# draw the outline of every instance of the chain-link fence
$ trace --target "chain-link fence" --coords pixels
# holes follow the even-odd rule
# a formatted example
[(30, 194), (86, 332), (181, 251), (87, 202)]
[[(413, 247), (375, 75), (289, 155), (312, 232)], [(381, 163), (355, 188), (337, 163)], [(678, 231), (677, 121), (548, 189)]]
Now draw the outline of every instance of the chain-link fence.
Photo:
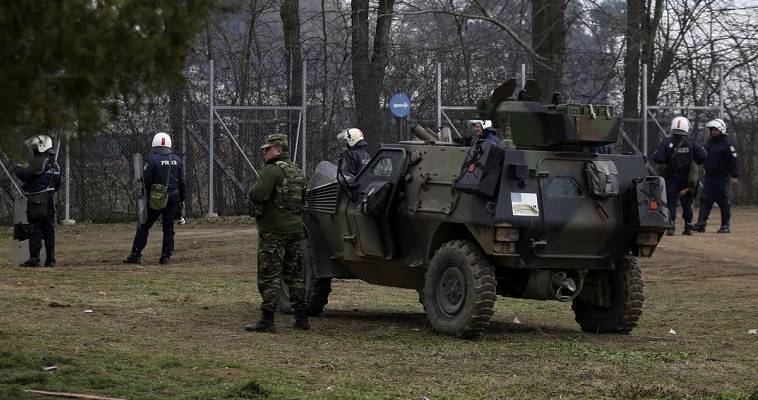
[[(123, 98), (111, 100), (118, 112), (99, 133), (82, 138), (64, 134), (60, 160), (62, 169), (67, 170), (68, 196), (59, 193), (59, 219), (69, 218), (79, 221), (108, 222), (135, 220), (136, 208), (132, 182), (132, 154), (148, 154), (152, 136), (159, 131), (171, 132), (174, 151), (185, 161), (187, 190), (186, 211), (189, 217), (202, 217), (211, 212), (221, 215), (244, 214), (247, 210), (247, 193), (263, 163), (259, 148), (269, 133), (288, 133), (291, 157), (304, 165), (309, 174), (321, 160), (337, 162), (342, 148), (335, 136), (344, 129), (356, 126), (365, 132), (371, 153), (382, 144), (411, 139), (411, 128), (418, 124), (434, 129), (450, 125), (454, 136), (472, 134), (466, 121), (477, 117), (473, 107), (479, 99), (489, 97), (494, 89), (508, 79), (515, 78), (519, 85), (535, 74), (526, 54), (493, 55), (483, 52), (430, 51), (396, 52), (385, 64), (351, 64), (348, 59), (341, 65), (327, 64), (321, 59), (306, 59), (297, 71), (303, 71), (301, 92), (293, 93), (294, 72), (273, 64), (264, 78), (244, 75), (233, 61), (217, 60), (212, 70), (210, 61), (201, 58), (189, 60), (184, 82), (168, 84), (164, 94), (151, 98)], [(568, 51), (562, 75), (562, 101), (608, 103), (619, 108), (622, 90), (617, 80), (605, 79), (613, 61), (579, 51)], [(15, 189), (5, 173), (0, 171), (0, 220), (10, 222)], [(394, 93), (405, 93), (411, 100), (411, 114), (403, 118), (394, 117), (388, 106), (388, 100)], [(624, 128), (629, 143), (624, 150), (641, 147), (641, 121), (625, 121)], [(545, 99), (551, 98), (556, 81), (543, 73), (543, 80), (537, 82)], [(648, 155), (661, 137), (652, 120), (649, 127)], [(713, 115), (693, 114), (693, 126), (700, 126)], [(671, 116), (661, 115), (658, 120), (664, 129)], [(11, 160), (2, 159), (5, 166), (12, 165)], [(368, 71), (362, 75), (355, 70)]]

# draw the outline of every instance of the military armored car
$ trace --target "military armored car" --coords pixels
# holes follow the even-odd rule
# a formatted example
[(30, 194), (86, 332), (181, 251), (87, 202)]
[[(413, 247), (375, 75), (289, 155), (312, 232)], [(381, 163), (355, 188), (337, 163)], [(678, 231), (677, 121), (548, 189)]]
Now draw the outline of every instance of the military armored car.
[(307, 232), (306, 273), (311, 315), (320, 313), (328, 301), (331, 278), (357, 278), (372, 284), (417, 290), (433, 330), (440, 333), (469, 338), (481, 335), (487, 329), (498, 296), (505, 297), (570, 302), (581, 330), (596, 333), (629, 333), (636, 325), (644, 307), (643, 281), (636, 257), (651, 257), (669, 223), (663, 179), (649, 174), (643, 155), (598, 153), (600, 147), (617, 142), (619, 119), (610, 105), (575, 104), (539, 103), (532, 84), (514, 94), (515, 81), (506, 82), (493, 92), (492, 97), (479, 103), (479, 118), (491, 120), (504, 139), (500, 146), (481, 139), (467, 146), (440, 141), (435, 132), (422, 127), (413, 128), (419, 140), (383, 145), (356, 177), (345, 176), (334, 163), (320, 162), (308, 184), (304, 217)]

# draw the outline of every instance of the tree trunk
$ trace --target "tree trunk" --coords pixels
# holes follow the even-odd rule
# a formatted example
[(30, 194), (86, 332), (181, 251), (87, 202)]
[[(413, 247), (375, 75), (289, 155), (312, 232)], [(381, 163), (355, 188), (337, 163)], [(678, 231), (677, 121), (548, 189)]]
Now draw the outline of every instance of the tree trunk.
[(302, 82), (302, 57), (300, 49), (300, 30), (299, 7), (299, 0), (283, 0), (280, 12), (283, 25), (284, 51), (285, 67), (287, 76), (288, 100), (288, 105), (300, 105), (303, 91)]
[(385, 119), (380, 105), (384, 83), (385, 69), (387, 65), (388, 57), (387, 48), (389, 40), (394, 0), (379, 0), (373, 47), (370, 56), (369, 45), (369, 24), (368, 20), (369, 0), (353, 0), (351, 4), (351, 11), (352, 35), (351, 40), (352, 52), (351, 57), (352, 67), (353, 89), (355, 101), (357, 127), (363, 130), (370, 137), (378, 138), (379, 133), (384, 132), (383, 125)]
[(534, 51), (547, 60), (547, 67), (536, 63), (534, 67), (534, 77), (543, 92), (543, 100), (550, 99), (553, 92), (560, 91), (561, 87), (562, 68), (565, 49), (566, 27), (564, 20), (565, 10), (564, 0), (533, 0), (532, 5), (532, 38)]

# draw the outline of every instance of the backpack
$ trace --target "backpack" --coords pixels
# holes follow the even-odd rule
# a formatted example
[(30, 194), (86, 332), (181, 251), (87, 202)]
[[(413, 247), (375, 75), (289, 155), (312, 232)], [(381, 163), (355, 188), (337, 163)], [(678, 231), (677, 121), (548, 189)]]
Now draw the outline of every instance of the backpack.
[(273, 202), (275, 208), (287, 210), (296, 213), (302, 213), (302, 209), (304, 204), (305, 178), (303, 171), (293, 163), (282, 161), (278, 161), (274, 164), (282, 169), (283, 173), (283, 179), (276, 187)]

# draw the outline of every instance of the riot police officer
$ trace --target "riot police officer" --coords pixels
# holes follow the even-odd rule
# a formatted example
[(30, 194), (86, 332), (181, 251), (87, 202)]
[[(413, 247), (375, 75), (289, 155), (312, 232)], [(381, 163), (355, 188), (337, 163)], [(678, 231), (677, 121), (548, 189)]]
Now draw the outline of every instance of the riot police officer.
[(687, 118), (679, 116), (672, 120), (670, 136), (663, 139), (658, 146), (652, 160), (663, 167), (661, 174), (666, 182), (666, 193), (672, 226), (667, 230), (667, 235), (674, 235), (675, 229), (677, 203), (682, 202), (682, 217), (685, 223), (683, 235), (692, 235), (693, 204), (694, 200), (693, 192), (698, 182), (690, 182), (689, 178), (693, 162), (701, 164), (706, 160), (706, 151), (700, 146), (692, 142), (687, 138), (690, 128), (690, 124)]
[(172, 153), (171, 147), (172, 143), (171, 138), (167, 133), (159, 132), (153, 138), (151, 152), (144, 168), (144, 186), (150, 197), (164, 193), (167, 197), (164, 208), (149, 206), (147, 212), (147, 221), (137, 227), (130, 255), (123, 262), (137, 264), (141, 263), (141, 254), (147, 243), (150, 229), (158, 218), (162, 217), (163, 240), (159, 264), (169, 264), (174, 248), (174, 227), (175, 221), (181, 214), (185, 198), (185, 182), (183, 162), (180, 157)]
[(258, 287), (262, 299), (261, 310), (263, 315), (257, 323), (244, 326), (245, 331), (275, 333), (274, 314), (278, 306), (279, 287), (282, 280), (288, 286), (290, 297), (295, 313), (295, 328), (306, 330), (311, 328), (306, 312), (306, 304), (303, 272), (300, 263), (300, 247), (303, 236), (302, 209), (304, 205), (305, 179), (303, 171), (289, 159), (287, 135), (282, 134), (271, 134), (262, 148), (265, 167), (261, 170), (258, 178), (250, 193), (250, 199), (257, 210), (255, 214), (259, 233), (258, 248)]
[(60, 168), (55, 159), (55, 152), (51, 138), (46, 135), (36, 135), (24, 142), (32, 154), (32, 160), (26, 165), (17, 164), (14, 169), (15, 174), (22, 182), (22, 187), (27, 198), (27, 218), (31, 228), (29, 235), (29, 248), (30, 258), (20, 265), (24, 267), (40, 267), (40, 255), (43, 239), (47, 256), (43, 266), (54, 267), (56, 263), (55, 256), (55, 194), (60, 188)]
[(699, 215), (694, 230), (700, 232), (705, 232), (706, 223), (714, 203), (718, 204), (721, 215), (721, 225), (717, 233), (730, 233), (731, 206), (730, 201), (731, 194), (730, 187), (738, 185), (739, 167), (736, 149), (727, 135), (726, 125), (722, 119), (714, 119), (706, 124), (711, 137), (705, 146), (708, 152), (708, 156), (704, 164), (705, 170), (703, 193), (701, 197)]
[(337, 135), (337, 139), (346, 146), (341, 155), (340, 162), (340, 167), (343, 172), (351, 175), (356, 176), (365, 165), (369, 162), (370, 156), (366, 149), (367, 145), (363, 132), (357, 128), (350, 128), (344, 130)]

